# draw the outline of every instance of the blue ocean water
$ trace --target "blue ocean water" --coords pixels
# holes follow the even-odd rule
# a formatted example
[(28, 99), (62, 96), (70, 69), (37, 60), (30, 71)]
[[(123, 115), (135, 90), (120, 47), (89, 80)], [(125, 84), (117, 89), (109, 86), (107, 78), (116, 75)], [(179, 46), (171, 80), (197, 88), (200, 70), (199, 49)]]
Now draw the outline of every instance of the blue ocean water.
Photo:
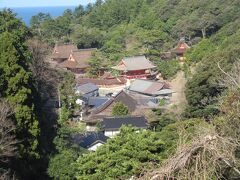
[(13, 12), (17, 13), (17, 17), (19, 18), (29, 26), (30, 24), (30, 20), (32, 16), (36, 15), (41, 12), (44, 13), (48, 13), (53, 17), (57, 17), (63, 14), (63, 12), (67, 9), (75, 10), (74, 9), (76, 8), (73, 6), (64, 6), (60, 7), (27, 7), (19, 8), (21, 7), (15, 8), (10, 8), (14, 11)]

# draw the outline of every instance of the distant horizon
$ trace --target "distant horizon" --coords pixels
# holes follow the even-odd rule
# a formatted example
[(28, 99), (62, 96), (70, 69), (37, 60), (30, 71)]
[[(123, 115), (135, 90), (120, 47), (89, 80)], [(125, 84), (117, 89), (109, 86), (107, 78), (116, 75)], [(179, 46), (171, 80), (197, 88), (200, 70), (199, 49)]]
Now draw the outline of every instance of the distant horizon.
[[(63, 5), (59, 6), (55, 5), (57, 6), (26, 6), (22, 7), (24, 6), (20, 7), (19, 6), (13, 7), (15, 6), (7, 7), (0, 7), (0, 9), (9, 9), (16, 8), (14, 9), (19, 8), (42, 8), (57, 7), (77, 7), (80, 5)], [(81, 5), (84, 6), (86, 5)]]
[(21, 0), (11, 0), (11, 2), (8, 1), (10, 0), (0, 0), (0, 9), (9, 8), (34, 8), (51, 7), (65, 7), (69, 6), (70, 7), (82, 5), (85, 6), (89, 3), (93, 3), (96, 1), (94, 0), (57, 0), (34, 0), (36, 1), (28, 0), (23, 1)]

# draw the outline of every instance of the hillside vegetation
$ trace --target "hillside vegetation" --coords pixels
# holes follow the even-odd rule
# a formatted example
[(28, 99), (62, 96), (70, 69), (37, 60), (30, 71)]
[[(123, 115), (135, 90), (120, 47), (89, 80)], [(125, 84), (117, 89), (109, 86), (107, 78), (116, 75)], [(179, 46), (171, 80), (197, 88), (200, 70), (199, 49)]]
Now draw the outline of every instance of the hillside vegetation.
[(239, 57), (239, 30), (240, 2), (237, 0), (230, 0), (226, 2), (222, 0), (205, 0), (199, 1), (177, 0), (129, 0), (111, 0), (105, 1), (97, 0), (95, 4), (90, 4), (84, 9), (81, 5), (72, 12), (68, 10), (60, 17), (56, 19), (52, 19), (49, 15), (40, 14), (32, 18), (31, 24), (32, 32), (51, 44), (55, 42), (72, 42), (78, 45), (79, 48), (89, 48), (96, 47), (100, 49), (102, 63), (107, 64), (108, 66), (125, 56), (144, 54), (154, 61), (164, 78), (170, 78), (174, 76), (179, 69), (178, 63), (171, 61), (166, 62), (161, 60), (161, 54), (173, 48), (181, 37), (185, 37), (189, 44), (193, 46), (187, 56), (187, 69), (196, 63), (200, 64), (193, 76), (189, 80), (186, 90), (189, 107), (185, 115), (188, 117), (207, 117), (219, 113), (216, 105), (218, 96), (223, 92), (224, 87), (218, 84), (221, 72), (215, 63), (220, 62), (224, 70), (230, 70), (234, 61)]
[[(14, 124), (17, 130), (12, 132), (13, 139), (17, 139), (19, 143), (14, 142), (10, 147), (16, 149), (18, 153), (13, 153), (9, 156), (2, 156), (1, 145), (0, 141), (0, 175), (15, 174), (20, 179), (28, 179), (32, 177), (63, 179), (97, 179), (101, 177), (105, 179), (165, 179), (239, 179), (240, 175), (239, 153), (240, 149), (240, 119), (239, 114), (240, 80), (240, 0), (203, 0), (199, 1), (181, 0), (97, 0), (95, 4), (89, 4), (86, 8), (79, 6), (74, 11), (66, 10), (62, 16), (54, 19), (50, 15), (41, 13), (33, 17), (29, 29), (19, 21), (11, 11), (3, 10), (0, 15), (0, 100), (8, 103), (13, 109), (10, 116), (3, 118)], [(184, 113), (176, 117), (172, 114), (163, 114), (156, 110), (152, 115), (156, 121), (149, 130), (136, 132), (132, 127), (122, 127), (121, 133), (101, 147), (96, 152), (88, 153), (71, 141), (72, 134), (82, 132), (82, 128), (70, 128), (68, 121), (76, 107), (71, 106), (74, 102), (73, 89), (73, 76), (64, 74), (55, 76), (44, 74), (50, 71), (43, 62), (47, 54), (36, 50), (45, 49), (36, 46), (36, 41), (40, 44), (46, 43), (52, 47), (57, 43), (74, 43), (80, 48), (98, 48), (98, 52), (91, 61), (93, 75), (102, 66), (109, 67), (117, 62), (124, 56), (145, 55), (155, 63), (164, 78), (171, 79), (179, 70), (183, 70), (187, 79), (186, 94), (188, 104)], [(43, 109), (43, 100), (50, 95), (50, 91), (56, 92), (58, 86), (62, 96), (62, 106), (59, 119), (55, 123), (48, 119)], [(163, 60), (163, 54), (173, 48), (183, 36), (191, 47), (186, 54), (186, 61), (182, 67), (176, 59)], [(16, 167), (14, 162), (21, 162), (24, 166)], [(0, 140), (3, 137), (0, 130)]]

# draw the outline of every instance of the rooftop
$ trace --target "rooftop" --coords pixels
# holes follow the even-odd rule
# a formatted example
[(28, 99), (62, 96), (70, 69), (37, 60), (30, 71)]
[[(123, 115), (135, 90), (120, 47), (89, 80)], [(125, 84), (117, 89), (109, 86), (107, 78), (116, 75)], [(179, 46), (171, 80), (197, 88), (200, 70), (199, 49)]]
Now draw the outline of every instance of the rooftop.
[(94, 106), (92, 107), (96, 108), (107, 102), (110, 98), (106, 97), (89, 97), (88, 100), (88, 106)]
[(99, 86), (104, 86), (119, 85), (123, 85), (127, 82), (126, 81), (123, 77), (119, 77), (108, 79), (103, 79), (89, 78), (85, 78), (79, 77), (78, 79), (77, 77), (77, 82), (78, 84), (91, 83), (95, 84)]
[(54, 59), (68, 59), (70, 54), (71, 54), (72, 51), (76, 51), (77, 50), (77, 46), (76, 46), (72, 44), (64, 44), (62, 45), (55, 45), (54, 52), (53, 50), (52, 57)]
[(74, 51), (71, 52), (69, 56), (67, 61), (65, 61), (59, 65), (62, 67), (65, 68), (85, 68), (89, 67), (88, 62), (91, 59), (92, 55), (93, 52), (97, 50), (93, 48), (94, 49), (81, 49)]
[(185, 51), (191, 47), (189, 46), (188, 45), (185, 41), (186, 40), (180, 40), (175, 48), (173, 49), (172, 50), (173, 53), (177, 53), (181, 54), (187, 52)]
[(129, 111), (132, 112), (136, 110), (137, 106), (137, 101), (130, 96), (126, 93), (124, 91), (120, 91), (115, 97), (111, 97), (110, 99), (100, 106), (92, 111), (92, 114), (97, 114), (105, 110), (106, 109), (112, 104), (119, 102), (123, 103), (126, 107), (127, 106)]
[(86, 94), (90, 93), (99, 89), (98, 86), (94, 85), (96, 84), (90, 83), (84, 83), (86, 84), (81, 84), (76, 86), (76, 90), (78, 94), (79, 93), (83, 95)]
[(103, 118), (103, 121), (101, 123), (102, 128), (105, 130), (118, 130), (124, 125), (132, 125), (133, 127), (147, 129), (148, 125), (148, 123), (145, 117), (141, 116), (134, 116), (130, 117), (111, 117)]
[(156, 67), (156, 66), (153, 65), (152, 62), (151, 63), (148, 59), (147, 60), (145, 56), (138, 56), (134, 57), (129, 57), (123, 58), (121, 62), (116, 66), (112, 67), (112, 68), (120, 71), (124, 71), (139, 70), (143, 70), (152, 69)]
[(100, 133), (94, 132), (90, 132), (92, 133), (82, 134), (77, 134), (73, 136), (73, 139), (75, 143), (84, 148), (89, 148), (93, 146), (94, 145), (99, 142), (103, 144), (107, 142), (108, 137), (103, 134), (105, 133), (99, 132)]
[[(128, 89), (130, 91), (136, 92), (144, 94), (153, 96), (164, 95), (164, 92), (168, 92), (169, 93), (171, 91), (168, 84), (164, 82), (152, 81), (140, 79), (136, 79), (136, 80), (132, 82)], [(170, 89), (167, 91), (161, 91), (164, 89)]]

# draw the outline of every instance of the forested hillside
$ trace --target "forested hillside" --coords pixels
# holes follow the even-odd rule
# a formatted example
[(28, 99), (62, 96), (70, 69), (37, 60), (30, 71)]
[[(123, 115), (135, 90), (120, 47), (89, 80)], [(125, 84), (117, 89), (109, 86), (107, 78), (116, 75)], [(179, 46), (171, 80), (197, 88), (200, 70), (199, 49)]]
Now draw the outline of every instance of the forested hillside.
[(198, 63), (199, 65), (193, 77), (190, 77), (187, 87), (187, 98), (189, 103), (189, 107), (185, 115), (188, 117), (205, 117), (216, 114), (218, 111), (215, 105), (217, 101), (216, 97), (225, 89), (216, 82), (220, 76), (221, 73), (215, 62), (221, 61), (222, 67), (226, 70), (230, 70), (233, 62), (238, 59), (239, 22), (238, 17), (240, 16), (238, 0), (231, 0), (226, 2), (221, 0), (211, 1), (207, 0), (199, 1), (178, 0), (170, 1), (163, 0), (159, 1), (138, 0), (124, 1), (109, 0), (104, 2), (99, 0), (94, 5), (90, 4), (84, 9), (81, 5), (73, 12), (67, 11), (60, 17), (56, 19), (52, 19), (49, 15), (40, 14), (32, 18), (31, 25), (32, 31), (50, 44), (57, 42), (72, 42), (78, 45), (79, 48), (90, 48), (94, 47), (99, 48), (101, 53), (98, 58), (94, 61), (100, 68), (102, 64), (96, 63), (99, 59), (103, 65), (111, 66), (111, 64), (118, 61), (121, 57), (126, 56), (144, 54), (151, 58), (158, 66), (159, 70), (165, 78), (170, 78), (175, 75), (179, 69), (179, 65), (174, 60), (166, 62), (161, 60), (162, 55), (167, 51), (173, 48), (180, 38), (184, 37), (189, 44), (194, 46), (189, 53), (184, 69), (188, 72), (191, 65)]
[[(14, 174), (21, 179), (37, 176), (41, 178), (68, 179), (123, 179), (168, 179), (238, 179), (240, 175), (239, 153), (240, 137), (239, 96), (240, 80), (240, 0), (203, 0), (199, 1), (181, 0), (97, 0), (95, 4), (90, 4), (86, 7), (80, 6), (73, 11), (67, 9), (63, 15), (57, 18), (53, 18), (48, 14), (39, 14), (32, 17), (29, 29), (9, 11), (0, 11), (0, 108), (5, 106), (11, 115), (1, 113), (0, 120), (10, 121), (9, 127), (14, 129), (11, 133), (12, 143), (9, 150), (10, 155), (4, 155), (0, 142), (0, 174)], [(71, 135), (82, 131), (82, 127), (71, 128), (68, 121), (76, 107), (73, 107), (74, 100), (72, 80), (73, 76), (51, 70), (44, 61), (56, 43), (75, 43), (80, 49), (87, 48), (99, 48), (94, 58), (88, 63), (92, 65), (89, 73), (95, 77), (99, 69), (104, 66), (108, 69), (123, 57), (137, 55), (146, 55), (157, 67), (164, 79), (172, 79), (178, 71), (184, 71), (187, 82), (185, 93), (188, 103), (182, 115), (167, 114), (157, 111), (152, 111), (151, 118), (155, 120), (150, 129), (137, 132), (131, 127), (121, 127), (121, 133), (94, 152), (88, 153), (74, 144), (71, 139)], [(43, 107), (45, 100), (51, 95), (50, 90), (53, 94), (60, 90), (62, 97), (62, 108), (58, 118), (54, 117), (49, 117)], [(181, 63), (173, 57), (166, 60), (165, 53), (171, 50), (183, 37), (191, 47), (187, 52), (185, 62)], [(16, 167), (15, 163), (23, 163), (22, 167)], [(0, 129), (0, 140), (3, 136)]]

